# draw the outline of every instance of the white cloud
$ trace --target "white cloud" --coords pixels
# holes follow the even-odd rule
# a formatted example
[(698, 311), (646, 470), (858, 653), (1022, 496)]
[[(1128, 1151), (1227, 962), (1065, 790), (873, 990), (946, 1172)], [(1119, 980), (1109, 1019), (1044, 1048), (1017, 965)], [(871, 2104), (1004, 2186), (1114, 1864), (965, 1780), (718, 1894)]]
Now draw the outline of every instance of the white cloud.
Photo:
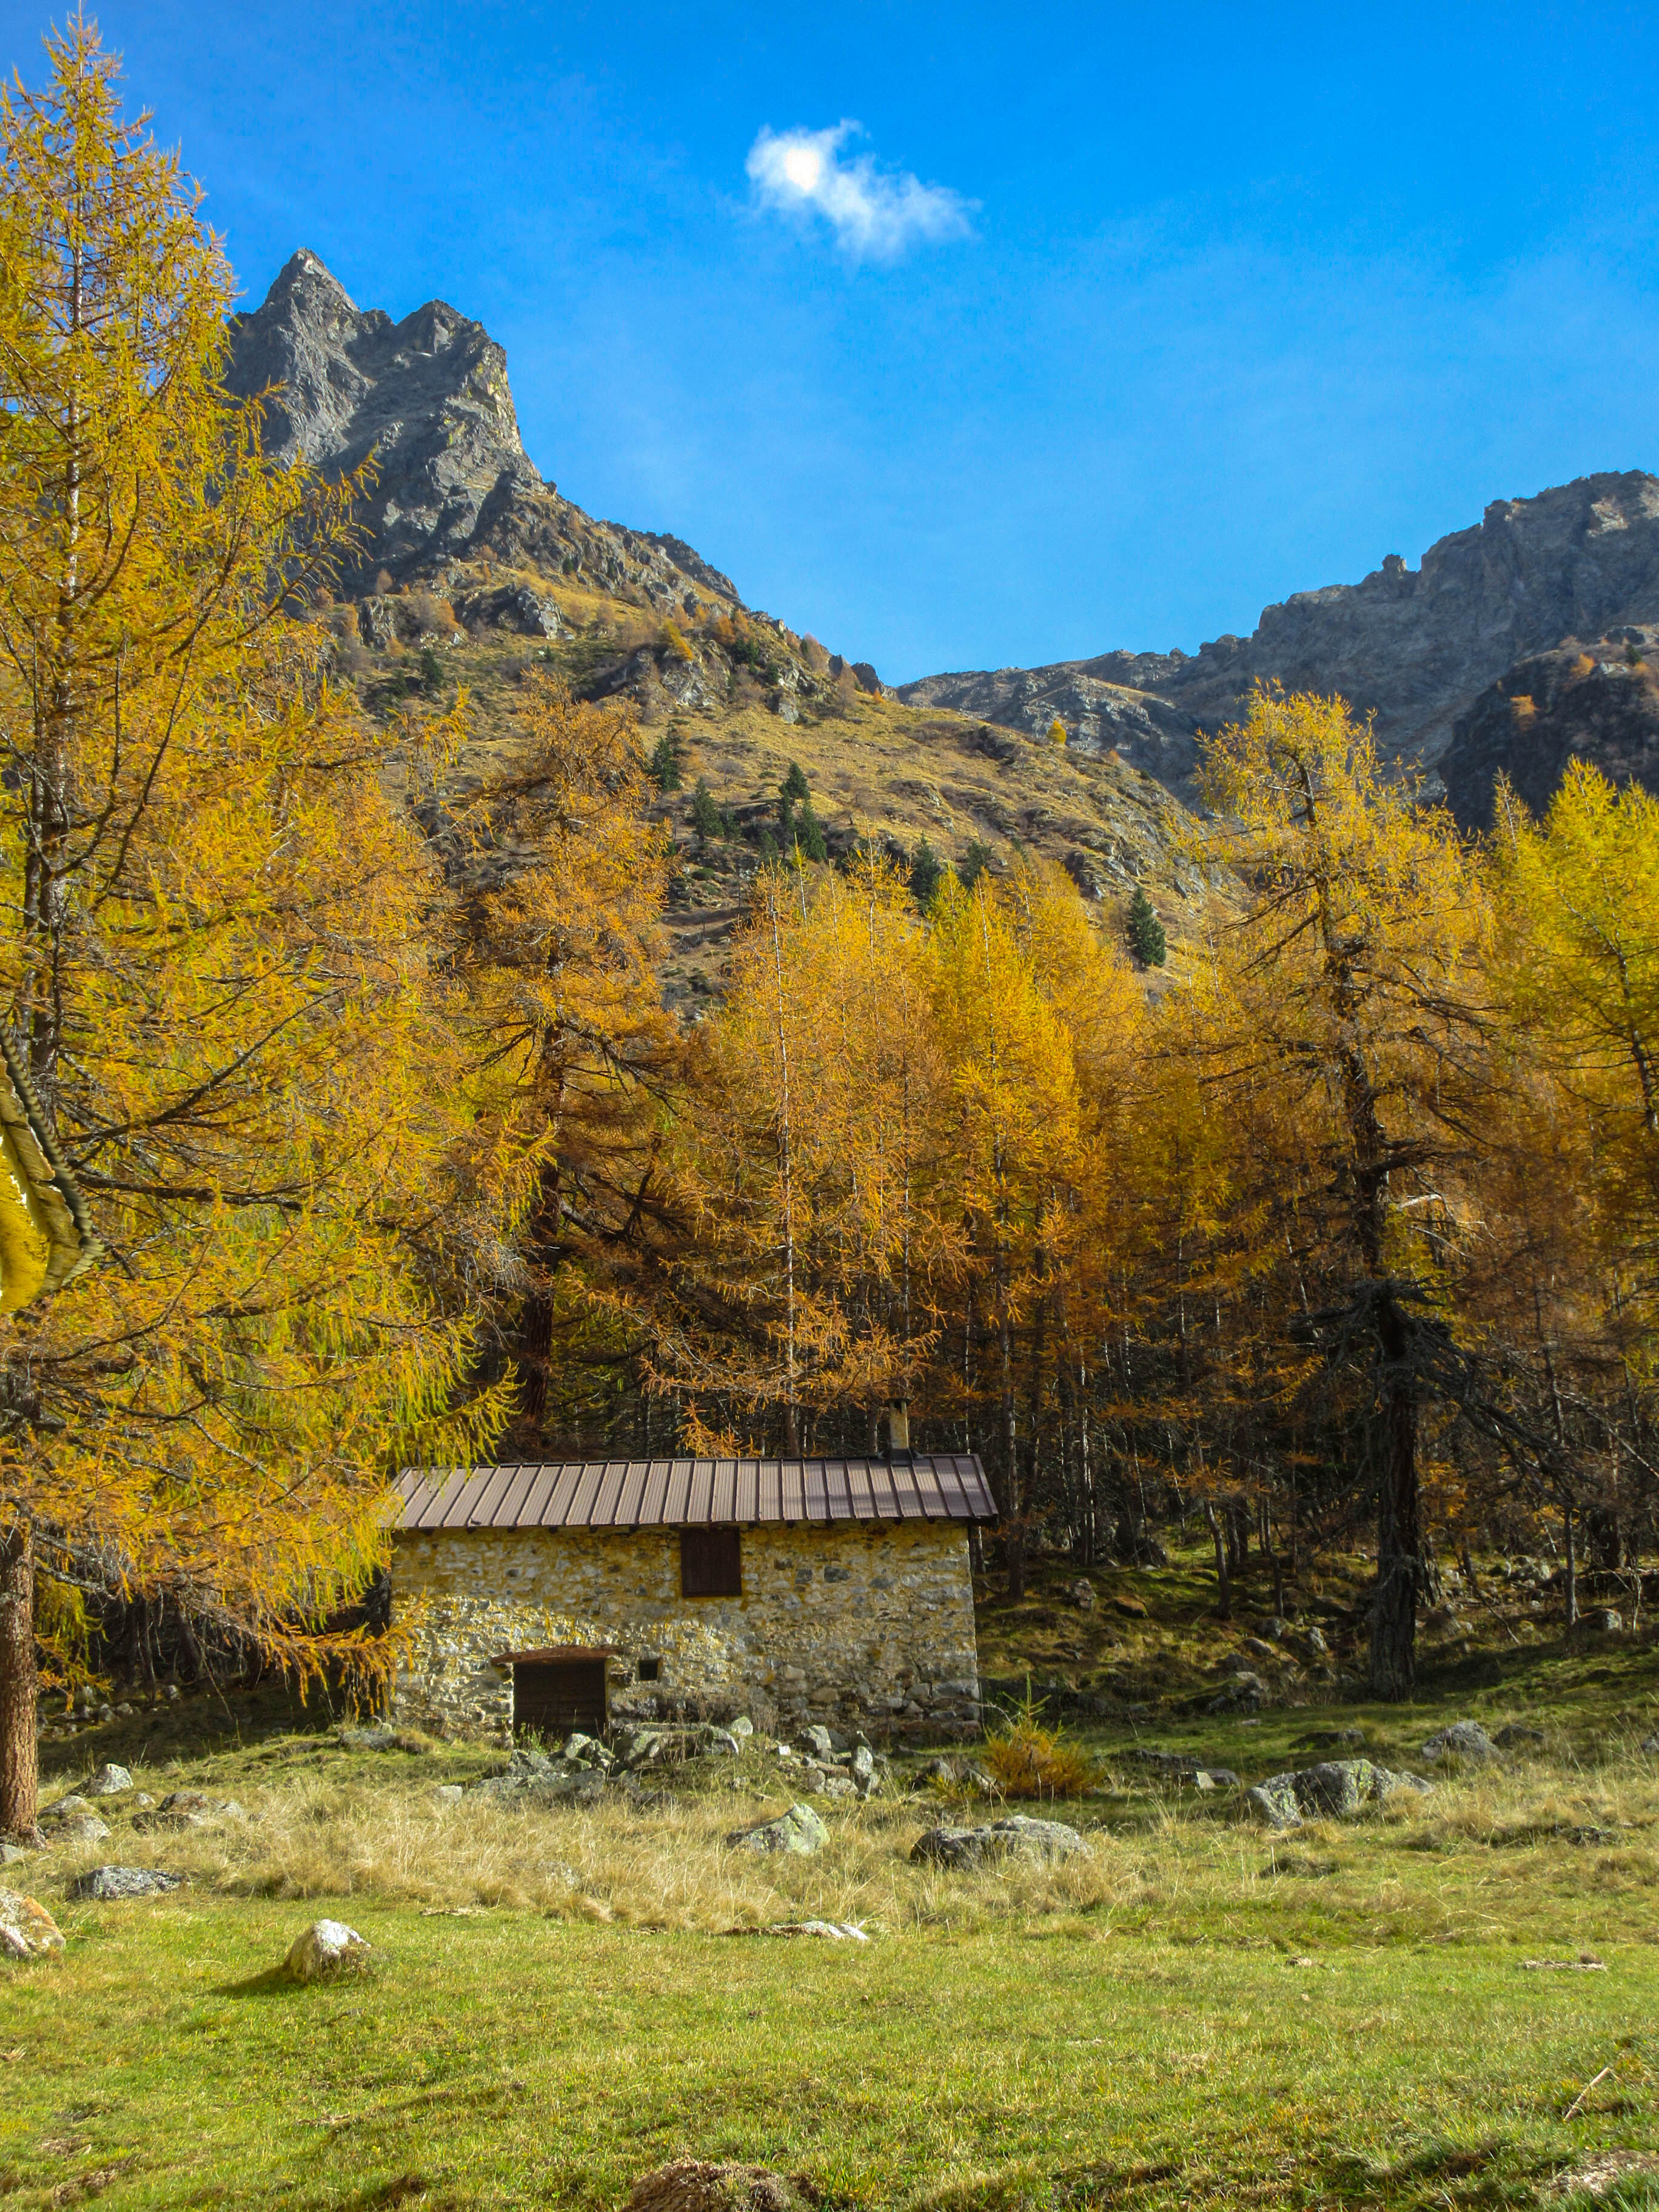
[(867, 153), (847, 159), (841, 149), (861, 127), (849, 119), (823, 131), (761, 129), (747, 158), (746, 169), (761, 206), (797, 217), (817, 213), (830, 222), (840, 244), (858, 258), (893, 259), (915, 244), (971, 236), (970, 214), (976, 204), (946, 187), (923, 185), (914, 174), (882, 173)]

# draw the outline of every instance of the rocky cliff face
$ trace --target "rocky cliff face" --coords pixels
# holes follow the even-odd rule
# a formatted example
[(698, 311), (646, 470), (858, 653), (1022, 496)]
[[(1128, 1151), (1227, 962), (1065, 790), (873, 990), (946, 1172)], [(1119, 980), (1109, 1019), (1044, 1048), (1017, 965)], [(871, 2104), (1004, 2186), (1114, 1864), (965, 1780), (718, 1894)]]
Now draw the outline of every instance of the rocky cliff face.
[(1555, 650), (1516, 661), (1460, 719), (1441, 766), (1448, 801), (1464, 829), (1485, 829), (1491, 824), (1497, 778), (1506, 775), (1520, 798), (1536, 813), (1547, 807), (1569, 760), (1576, 757), (1597, 768), (1617, 785), (1634, 781), (1659, 794), (1659, 628), (1631, 627), (1584, 647), (1574, 640)]
[[(1528, 499), (1493, 502), (1480, 524), (1437, 541), (1414, 572), (1396, 555), (1360, 583), (1303, 592), (1266, 610), (1250, 637), (1221, 636), (1193, 656), (1118, 653), (1042, 668), (930, 678), (901, 689), (907, 702), (955, 707), (1023, 727), (1051, 711), (1082, 720), (1105, 684), (1130, 686), (1185, 718), (1187, 729), (1215, 727), (1235, 714), (1255, 680), (1277, 678), (1289, 689), (1340, 693), (1362, 712), (1373, 712), (1384, 750), (1432, 769), (1449, 749), (1458, 718), (1519, 659), (1553, 649), (1567, 638), (1602, 637), (1613, 629), (1659, 621), (1659, 480), (1641, 471), (1589, 477)], [(1183, 775), (1191, 758), (1176, 742), (1163, 759), (1142, 741), (1133, 756), (1159, 776)], [(1137, 708), (1155, 723), (1155, 708)]]
[(486, 556), (577, 579), (590, 590), (688, 613), (709, 602), (740, 605), (732, 581), (678, 539), (595, 521), (545, 483), (523, 451), (503, 350), (480, 325), (437, 301), (395, 323), (380, 309), (361, 311), (317, 256), (302, 249), (289, 258), (258, 310), (234, 319), (228, 386), (246, 397), (280, 386), (267, 405), (266, 447), (284, 460), (301, 453), (331, 477), (352, 471), (372, 457), (377, 480), (359, 515), (365, 536), (356, 572), (343, 581), (359, 589), (382, 569), (398, 582), (418, 576), (445, 582), (447, 566)]

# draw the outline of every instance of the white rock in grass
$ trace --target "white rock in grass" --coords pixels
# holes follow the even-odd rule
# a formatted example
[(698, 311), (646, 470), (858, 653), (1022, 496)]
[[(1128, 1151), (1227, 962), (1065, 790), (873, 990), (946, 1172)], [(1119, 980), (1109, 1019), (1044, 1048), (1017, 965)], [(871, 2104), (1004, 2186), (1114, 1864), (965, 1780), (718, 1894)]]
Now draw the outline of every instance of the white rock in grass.
[(118, 1765), (106, 1763), (97, 1769), (84, 1785), (84, 1794), (90, 1797), (106, 1797), (131, 1790), (133, 1784), (130, 1771)]
[(303, 1984), (368, 1966), (371, 1948), (367, 1941), (344, 1923), (324, 1918), (313, 1923), (295, 1938), (286, 1954), (284, 1968), (290, 1978)]
[(33, 1898), (0, 1887), (0, 1958), (24, 1960), (64, 1948), (64, 1938), (51, 1914)]

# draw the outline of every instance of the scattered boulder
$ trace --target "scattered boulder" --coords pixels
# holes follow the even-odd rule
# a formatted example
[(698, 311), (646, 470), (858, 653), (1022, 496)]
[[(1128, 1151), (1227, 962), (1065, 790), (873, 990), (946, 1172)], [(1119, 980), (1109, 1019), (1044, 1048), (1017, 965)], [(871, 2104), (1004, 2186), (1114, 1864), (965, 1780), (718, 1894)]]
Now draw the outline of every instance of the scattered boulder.
[(1242, 1651), (1258, 1660), (1279, 1661), (1280, 1655), (1271, 1644), (1255, 1635), (1243, 1638), (1241, 1648)]
[(1395, 1790), (1402, 1787), (1426, 1792), (1431, 1785), (1410, 1773), (1396, 1773), (1364, 1759), (1324, 1762), (1308, 1768), (1273, 1775), (1245, 1791), (1245, 1802), (1251, 1813), (1272, 1827), (1281, 1829), (1299, 1826), (1304, 1819), (1353, 1817), (1367, 1804), (1379, 1802)]
[(1093, 1585), (1087, 1578), (1079, 1577), (1068, 1586), (1066, 1594), (1071, 1602), (1081, 1610), (1089, 1611), (1095, 1609), (1097, 1601), (1097, 1594)]
[(131, 1790), (133, 1787), (131, 1774), (125, 1767), (111, 1763), (106, 1763), (99, 1767), (83, 1785), (84, 1794), (88, 1797), (97, 1798), (114, 1796)]
[(1329, 1656), (1330, 1646), (1322, 1631), (1316, 1625), (1311, 1624), (1297, 1633), (1297, 1640), (1303, 1652), (1309, 1657), (1321, 1658)]
[(1233, 1680), (1209, 1705), (1208, 1711), (1212, 1714), (1255, 1711), (1267, 1699), (1267, 1686), (1258, 1674), (1243, 1670)]
[(861, 1797), (867, 1797), (879, 1788), (879, 1781), (876, 1770), (873, 1753), (867, 1743), (861, 1743), (854, 1748), (850, 1763), (850, 1778), (857, 1794)]
[(1291, 1633), (1291, 1623), (1282, 1616), (1273, 1615), (1257, 1624), (1257, 1634), (1275, 1642), (1282, 1641)]
[(1449, 1759), (1474, 1761), (1491, 1759), (1498, 1755), (1497, 1747), (1480, 1724), (1468, 1720), (1453, 1723), (1425, 1741), (1419, 1747), (1419, 1755), (1431, 1764)]
[(1622, 1617), (1620, 1612), (1612, 1608), (1593, 1608), (1579, 1615), (1578, 1626), (1583, 1632), (1592, 1633), (1617, 1633), (1622, 1630)]
[(382, 1753), (396, 1748), (397, 1731), (384, 1724), (368, 1725), (341, 1725), (337, 1731), (337, 1741), (348, 1750), (367, 1753)]
[(50, 1912), (33, 1898), (0, 1887), (0, 1958), (26, 1961), (64, 1948), (64, 1938)]
[(813, 1793), (836, 1799), (854, 1799), (860, 1794), (854, 1782), (848, 1774), (830, 1769), (825, 1769), (808, 1761), (806, 1771), (807, 1786)]
[(285, 1956), (283, 1968), (290, 1979), (303, 1984), (368, 1968), (372, 1947), (347, 1924), (330, 1919), (320, 1919), (296, 1936)]
[(1656, 1731), (1644, 1741), (1640, 1747), (1641, 1751), (1646, 1754), (1659, 1755), (1659, 1731)]
[(1078, 1831), (1066, 1824), (1015, 1815), (982, 1827), (938, 1826), (923, 1833), (909, 1854), (912, 1863), (966, 1869), (1019, 1853), (1056, 1859), (1076, 1856), (1092, 1856), (1091, 1848)]
[(724, 1729), (714, 1728), (708, 1731), (703, 1747), (707, 1752), (718, 1755), (739, 1756), (743, 1747), (740, 1740), (735, 1734)]
[(827, 1764), (833, 1757), (834, 1747), (830, 1730), (820, 1723), (806, 1727), (800, 1732), (797, 1741), (802, 1752), (813, 1755), (822, 1763)]
[(53, 1840), (67, 1842), (95, 1842), (106, 1839), (112, 1832), (83, 1796), (71, 1793), (41, 1810), (39, 1815), (39, 1825)]
[(624, 2212), (805, 2212), (813, 2199), (805, 2197), (785, 2176), (758, 2166), (736, 2164), (719, 2164), (685, 2159), (676, 2160), (641, 2178), (635, 2185)]
[(828, 1830), (814, 1809), (803, 1803), (795, 1803), (780, 1817), (745, 1831), (734, 1832), (726, 1837), (727, 1846), (761, 1854), (814, 1855), (822, 1849), (828, 1839)]
[(458, 1784), (442, 1784), (434, 1788), (431, 1793), (434, 1803), (441, 1805), (449, 1805), (462, 1802), (466, 1793), (462, 1786)]
[(0, 1838), (0, 1868), (21, 1863), (29, 1854), (24, 1846)]
[(185, 1877), (158, 1869), (103, 1864), (73, 1879), (66, 1892), (71, 1900), (109, 1901), (165, 1893), (182, 1887)]
[(738, 1716), (729, 1723), (729, 1732), (741, 1741), (751, 1737), (755, 1735), (754, 1724), (747, 1716)]
[(608, 1768), (615, 1765), (616, 1761), (608, 1748), (595, 1737), (579, 1732), (572, 1732), (565, 1740), (561, 1754), (564, 1760), (572, 1765)]
[(176, 1832), (207, 1828), (227, 1820), (245, 1821), (247, 1816), (240, 1803), (233, 1800), (216, 1800), (198, 1790), (175, 1790), (164, 1796), (158, 1809), (137, 1815), (132, 1826), (140, 1832)]

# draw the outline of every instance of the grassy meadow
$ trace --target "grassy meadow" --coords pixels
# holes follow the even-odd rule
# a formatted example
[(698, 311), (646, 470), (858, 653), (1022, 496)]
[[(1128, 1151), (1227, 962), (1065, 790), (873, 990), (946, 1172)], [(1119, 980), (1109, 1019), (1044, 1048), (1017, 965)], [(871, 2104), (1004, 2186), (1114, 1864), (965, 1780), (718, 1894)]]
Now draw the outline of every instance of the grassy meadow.
[[(1089, 1719), (1076, 1732), (1099, 1762), (1095, 1790), (1055, 1811), (1089, 1833), (1091, 1857), (957, 1875), (910, 1865), (910, 1844), (933, 1820), (995, 1817), (993, 1807), (905, 1785), (862, 1805), (821, 1803), (831, 1841), (816, 1858), (761, 1861), (726, 1848), (725, 1834), (783, 1808), (793, 1793), (764, 1755), (695, 1762), (638, 1802), (535, 1813), (434, 1800), (434, 1785), (485, 1771), (492, 1753), (439, 1744), (357, 1754), (270, 1698), (163, 1708), (46, 1746), (54, 1793), (112, 1756), (152, 1795), (185, 1786), (236, 1799), (249, 1817), (172, 1836), (134, 1830), (123, 1798), (106, 1802), (111, 1838), (30, 1860), (26, 1878), (66, 1929), (66, 1954), (0, 1974), (0, 2197), (21, 2208), (103, 2198), (112, 2206), (620, 2206), (638, 2176), (678, 2154), (755, 2161), (801, 2177), (827, 2205), (930, 2207), (1659, 2205), (1659, 1759), (1638, 1747), (1659, 1722), (1659, 1653), (1645, 1634), (1521, 1644), (1510, 1632), (1434, 1667), (1419, 1701), (1402, 1710), (1333, 1698), (1225, 1719), (1176, 1706), (1147, 1724)], [(1440, 1776), (1429, 1798), (1397, 1795), (1366, 1819), (1273, 1836), (1243, 1820), (1236, 1796), (1155, 1786), (1126, 1754), (1139, 1742), (1198, 1752), (1252, 1778), (1328, 1753), (1304, 1747), (1313, 1729), (1357, 1725), (1380, 1761), (1404, 1767), (1434, 1726), (1463, 1715), (1542, 1734), (1499, 1765)], [(374, 1947), (368, 1976), (301, 1990), (272, 1974), (293, 1935), (320, 1913), (348, 1919)], [(191, 1876), (173, 1895), (107, 1905), (66, 1902), (71, 1875), (100, 1861), (161, 1865)], [(868, 1944), (775, 1937), (760, 1930), (809, 1916), (861, 1923)], [(1190, 1626), (1173, 1603), (1169, 1668)], [(1155, 1618), (1135, 1622), (1148, 1674)], [(1087, 1633), (1118, 1644), (1108, 1609)], [(1017, 1623), (987, 1628), (1006, 1654)]]

